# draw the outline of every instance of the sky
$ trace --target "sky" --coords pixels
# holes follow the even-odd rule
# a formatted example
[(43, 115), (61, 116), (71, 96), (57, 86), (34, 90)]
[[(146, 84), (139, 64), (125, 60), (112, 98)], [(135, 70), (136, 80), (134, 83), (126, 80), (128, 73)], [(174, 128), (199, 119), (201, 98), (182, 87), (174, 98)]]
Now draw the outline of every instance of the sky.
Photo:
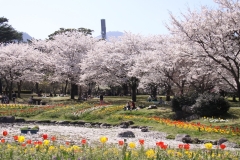
[(25, 32), (36, 39), (45, 39), (55, 31), (59, 30), (59, 28), (88, 28), (94, 30), (93, 37), (101, 35), (101, 19), (105, 19), (106, 23), (106, 32), (110, 31), (131, 32), (135, 34), (147, 35), (168, 34), (168, 31), (164, 25), (169, 22), (169, 11), (178, 17), (181, 17), (181, 13), (187, 13), (187, 9), (189, 8), (193, 10), (195, 9), (199, 10), (201, 5), (206, 5), (212, 8), (218, 6), (211, 0), (0, 0), (0, 17), (4, 17), (8, 19), (11, 26), (21, 32)]

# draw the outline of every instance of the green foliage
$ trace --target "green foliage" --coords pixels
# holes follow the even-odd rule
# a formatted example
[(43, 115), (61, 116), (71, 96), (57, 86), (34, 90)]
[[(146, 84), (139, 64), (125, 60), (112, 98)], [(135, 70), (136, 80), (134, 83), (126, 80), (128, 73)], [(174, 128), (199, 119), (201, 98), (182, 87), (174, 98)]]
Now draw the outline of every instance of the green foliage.
[(175, 136), (170, 134), (166, 136), (166, 139), (175, 139)]
[(177, 96), (172, 99), (172, 110), (176, 112), (177, 111), (182, 111), (182, 107), (185, 106), (190, 106), (194, 104), (195, 104), (197, 97), (198, 96), (197, 93), (192, 93), (194, 94), (185, 95)]
[(50, 40), (51, 40), (55, 39), (53, 37), (56, 35), (62, 34), (68, 32), (81, 32), (85, 35), (92, 35), (93, 30), (85, 28), (80, 28), (76, 29), (72, 28), (64, 29), (66, 28), (61, 28), (57, 31), (56, 31), (48, 36)]
[(230, 105), (223, 97), (218, 94), (213, 93), (209, 93), (205, 92), (207, 93), (200, 94), (198, 98), (197, 97), (196, 102), (192, 107), (196, 113), (200, 115), (201, 116), (217, 116), (222, 115), (227, 113), (230, 107)]
[(15, 30), (11, 25), (7, 24), (8, 20), (7, 18), (1, 17), (0, 18), (0, 43), (5, 43), (10, 42), (14, 40), (18, 40), (21, 41), (22, 39), (22, 33)]

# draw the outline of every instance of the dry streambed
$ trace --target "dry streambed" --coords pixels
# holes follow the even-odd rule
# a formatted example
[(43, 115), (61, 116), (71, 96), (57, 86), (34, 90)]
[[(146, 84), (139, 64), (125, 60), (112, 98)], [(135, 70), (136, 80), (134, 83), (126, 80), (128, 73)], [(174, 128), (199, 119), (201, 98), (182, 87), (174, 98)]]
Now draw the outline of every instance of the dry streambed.
[[(107, 128), (93, 128), (74, 126), (52, 125), (38, 125), (40, 129), (37, 134), (31, 134), (29, 133), (24, 135), (26, 139), (38, 140), (42, 140), (41, 137), (42, 134), (46, 134), (50, 137), (55, 135), (57, 138), (57, 142), (60, 143), (65, 144), (66, 140), (74, 144), (79, 144), (83, 138), (87, 139), (88, 145), (93, 145), (97, 143), (100, 143), (99, 140), (102, 135), (108, 137), (108, 144), (118, 144), (118, 141), (124, 139), (128, 142), (134, 142), (138, 146), (140, 146), (139, 139), (144, 139), (145, 142), (144, 145), (147, 148), (152, 148), (156, 146), (156, 142), (162, 141), (166, 144), (171, 148), (178, 148), (178, 145), (183, 142), (172, 140), (166, 139), (167, 134), (163, 132), (152, 131), (150, 130), (147, 132), (142, 132), (141, 129), (135, 129), (129, 128), (125, 129), (117, 127)], [(7, 130), (9, 135), (4, 138), (8, 141), (13, 141), (13, 135), (21, 135), (20, 128), (27, 126), (32, 127), (37, 124), (21, 124), (1, 124), (1, 131)], [(125, 132), (127, 131), (131, 131), (135, 134), (135, 138), (125, 138), (119, 137), (119, 133)], [(197, 148), (205, 148), (203, 144), (190, 144), (190, 149)]]

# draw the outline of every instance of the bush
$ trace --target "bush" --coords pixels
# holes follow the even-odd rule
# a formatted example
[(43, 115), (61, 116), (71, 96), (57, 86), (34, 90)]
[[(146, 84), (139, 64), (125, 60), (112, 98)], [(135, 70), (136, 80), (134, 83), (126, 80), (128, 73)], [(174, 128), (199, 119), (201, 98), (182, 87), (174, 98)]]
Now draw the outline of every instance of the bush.
[(174, 112), (178, 111), (182, 111), (182, 107), (185, 106), (193, 106), (191, 105), (195, 104), (197, 97), (197, 93), (192, 93), (194, 94), (185, 95), (177, 96), (172, 99), (172, 109)]
[(196, 100), (196, 102), (192, 107), (196, 114), (197, 114), (201, 116), (217, 116), (225, 114), (229, 110), (230, 106), (230, 105), (227, 100), (223, 99), (225, 98), (223, 97), (218, 94), (212, 93), (203, 93), (205, 94), (200, 94)]

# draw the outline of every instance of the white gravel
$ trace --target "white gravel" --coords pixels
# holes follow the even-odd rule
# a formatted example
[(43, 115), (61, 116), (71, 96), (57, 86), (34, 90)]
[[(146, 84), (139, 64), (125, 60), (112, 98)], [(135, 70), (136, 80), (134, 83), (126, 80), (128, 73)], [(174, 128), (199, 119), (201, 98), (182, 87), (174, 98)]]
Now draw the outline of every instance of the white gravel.
[[(135, 138), (125, 138), (127, 142), (135, 142), (137, 146), (140, 146), (138, 140), (143, 138), (145, 142), (144, 146), (147, 148), (153, 148), (156, 146), (156, 142), (162, 141), (166, 144), (171, 148), (178, 148), (178, 145), (183, 143), (179, 141), (165, 139), (167, 134), (163, 132), (151, 131), (147, 132), (143, 132), (139, 129), (133, 129), (129, 128), (125, 129), (117, 127), (109, 128), (91, 128), (75, 126), (50, 125), (38, 125), (40, 129), (37, 134), (25, 134), (26, 139), (41, 140), (41, 134), (48, 134), (49, 137), (56, 136), (59, 143), (64, 143), (67, 141), (71, 142), (75, 144), (79, 144), (83, 138), (87, 139), (88, 145), (92, 145), (97, 142), (98, 144), (101, 136), (105, 136), (108, 137), (108, 144), (118, 144), (118, 140), (124, 140), (124, 138), (118, 137), (118, 134), (125, 131), (131, 131), (135, 134)], [(6, 138), (7, 141), (12, 141), (14, 135), (21, 135), (20, 128), (26, 126), (32, 127), (36, 124), (0, 124), (1, 128), (0, 131), (7, 130), (9, 135)], [(205, 148), (203, 144), (190, 144), (190, 149), (197, 148)]]

